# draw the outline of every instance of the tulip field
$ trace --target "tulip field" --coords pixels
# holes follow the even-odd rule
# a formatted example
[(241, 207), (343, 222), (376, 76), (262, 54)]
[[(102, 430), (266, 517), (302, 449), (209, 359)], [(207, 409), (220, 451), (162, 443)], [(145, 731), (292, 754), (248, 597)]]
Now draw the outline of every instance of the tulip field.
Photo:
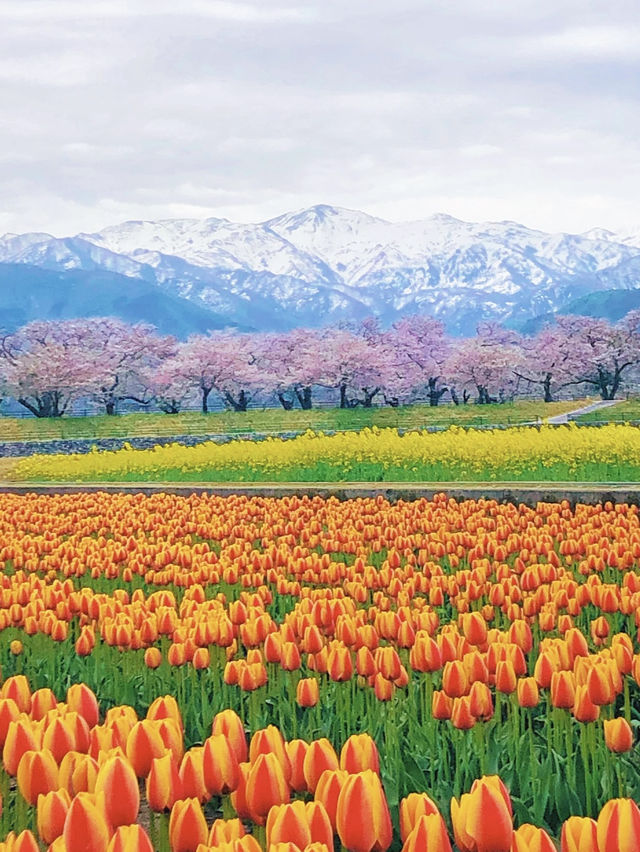
[(0, 502), (0, 794), (0, 852), (339, 852), (639, 852), (640, 842), (640, 759), (636, 745), (640, 723), (640, 512), (634, 505), (542, 503), (532, 507), (483, 499), (458, 502), (446, 496), (391, 503), (381, 497), (346, 500), (308, 496), (264, 497), (86, 492), (54, 495), (4, 494)]

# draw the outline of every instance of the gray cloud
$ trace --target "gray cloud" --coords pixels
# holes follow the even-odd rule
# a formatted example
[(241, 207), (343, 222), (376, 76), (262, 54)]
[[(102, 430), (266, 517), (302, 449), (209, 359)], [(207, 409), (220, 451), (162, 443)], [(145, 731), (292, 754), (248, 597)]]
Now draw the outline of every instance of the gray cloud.
[(218, 215), (250, 222), (318, 202), (336, 203), (396, 219), (420, 218), (439, 211), (471, 219), (515, 219), (546, 229), (581, 230), (596, 224), (614, 228), (640, 219), (636, 200), (640, 194), (640, 17), (635, 0), (586, 5), (582, 0), (459, 0), (449, 3), (427, 0), (265, 0), (135, 0), (3, 0), (0, 11), (0, 231), (48, 230), (58, 235), (93, 229), (124, 218)]

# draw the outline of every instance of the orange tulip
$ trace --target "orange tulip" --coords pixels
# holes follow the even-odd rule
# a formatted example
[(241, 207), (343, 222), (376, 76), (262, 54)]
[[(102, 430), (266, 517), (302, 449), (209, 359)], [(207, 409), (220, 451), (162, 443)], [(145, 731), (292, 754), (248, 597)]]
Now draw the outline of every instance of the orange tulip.
[(30, 830), (23, 830), (13, 841), (11, 845), (11, 852), (39, 852), (39, 847), (36, 839)]
[(76, 712), (85, 719), (90, 728), (98, 724), (99, 720), (99, 705), (96, 697), (92, 690), (86, 684), (81, 683), (72, 685), (68, 688), (66, 701), (69, 709)]
[(146, 795), (151, 811), (159, 812), (172, 809), (176, 801), (183, 798), (183, 794), (178, 767), (172, 754), (168, 752), (161, 757), (152, 760), (151, 767), (146, 780)]
[(532, 708), (538, 705), (539, 701), (539, 691), (537, 682), (532, 676), (518, 679), (517, 688), (517, 696), (519, 705), (523, 708)]
[(246, 783), (246, 798), (253, 820), (259, 824), (264, 824), (267, 814), (272, 806), (280, 804), (287, 804), (290, 799), (290, 791), (281, 763), (273, 752), (259, 754), (249, 771)]
[(325, 770), (333, 770), (338, 769), (339, 763), (337, 755), (331, 743), (325, 737), (312, 742), (306, 752), (304, 760), (303, 768), (307, 789), (312, 793), (314, 793), (320, 777)]
[(451, 815), (457, 847), (466, 852), (510, 852), (513, 833), (510, 799), (503, 786), (492, 777), (486, 777), (474, 782), (470, 793), (462, 796), (459, 803), (453, 798), (451, 804)]
[(404, 843), (417, 824), (420, 817), (439, 813), (437, 806), (426, 793), (411, 793), (400, 802), (399, 814), (400, 830), (402, 842)]
[(90, 756), (73, 751), (67, 753), (60, 764), (59, 773), (59, 787), (67, 790), (72, 797), (80, 792), (94, 792), (95, 782), (99, 769), (97, 761)]
[(443, 671), (442, 683), (442, 687), (447, 696), (453, 698), (460, 697), (467, 694), (469, 687), (468, 677), (462, 662), (458, 660), (453, 660), (445, 663)]
[(71, 803), (71, 797), (65, 788), (38, 795), (37, 804), (37, 830), (42, 841), (48, 845), (63, 834), (65, 819)]
[(212, 797), (205, 782), (204, 773), (204, 747), (194, 747), (185, 753), (180, 766), (179, 771), (183, 797), (186, 799), (196, 798), (203, 804)]
[(380, 769), (379, 756), (376, 744), (369, 734), (364, 733), (351, 735), (346, 741), (343, 746), (340, 755), (340, 768), (352, 774), (369, 769), (379, 774)]
[(30, 805), (35, 806), (40, 795), (48, 793), (58, 788), (58, 766), (52, 753), (46, 749), (36, 751), (26, 751), (20, 760), (17, 771), (17, 779), (18, 787), (22, 796)]
[(451, 719), (451, 717), (453, 706), (453, 701), (443, 690), (434, 690), (432, 697), (432, 715), (434, 719), (441, 720)]
[(0, 747), (4, 747), (10, 723), (16, 720), (20, 715), (20, 711), (15, 701), (10, 698), (0, 698)]
[(106, 852), (110, 837), (110, 832), (104, 811), (104, 800), (102, 796), (102, 806), (93, 795), (86, 793), (79, 793), (72, 801), (65, 819), (63, 834), (66, 852)]
[(350, 680), (353, 674), (353, 663), (351, 653), (348, 648), (342, 645), (333, 645), (329, 652), (327, 662), (327, 672), (332, 680), (342, 682)]
[(162, 663), (162, 653), (157, 647), (150, 647), (146, 649), (144, 656), (144, 662), (147, 667), (151, 669), (157, 669)]
[(592, 702), (588, 687), (586, 686), (577, 686), (574, 706), (572, 712), (577, 721), (584, 723), (592, 722), (599, 718), (600, 711), (600, 707)]
[(576, 688), (574, 672), (560, 671), (552, 674), (550, 686), (550, 696), (552, 705), (557, 708), (570, 709), (574, 706)]
[(328, 852), (333, 852), (334, 844), (334, 830), (328, 814), (323, 804), (319, 801), (313, 801), (305, 803), (306, 815), (310, 827), (312, 844), (319, 844), (325, 847)]
[(517, 685), (517, 677), (513, 663), (509, 660), (504, 660), (497, 663), (495, 678), (496, 678), (496, 690), (505, 694), (510, 694), (516, 691)]
[(585, 817), (574, 816), (565, 821), (562, 828), (561, 843), (561, 852), (592, 852), (596, 852), (597, 848), (597, 823), (592, 819)]
[(3, 750), (3, 764), (6, 772), (10, 775), (15, 775), (22, 756), (28, 751), (37, 751), (39, 747), (39, 738), (30, 720), (25, 716), (21, 715), (9, 724)]
[(556, 848), (548, 834), (542, 829), (526, 823), (518, 828), (513, 834), (512, 847), (512, 852), (556, 852)]
[(59, 763), (67, 752), (76, 750), (77, 743), (74, 730), (67, 717), (54, 716), (47, 724), (44, 731), (42, 743), (44, 748), (49, 750), (53, 753), (55, 760)]
[(31, 717), (34, 721), (39, 721), (45, 717), (49, 711), (57, 707), (58, 702), (54, 693), (48, 688), (42, 688), (34, 692), (32, 696)]
[(117, 829), (108, 846), (107, 852), (154, 852), (154, 848), (148, 835), (142, 826), (138, 825), (129, 825), (125, 826), (121, 826)]
[(291, 774), (291, 768), (285, 745), (284, 737), (280, 731), (273, 725), (269, 725), (267, 728), (256, 731), (251, 739), (249, 750), (249, 758), (251, 763), (254, 764), (260, 754), (272, 753), (280, 764), (283, 771), (284, 777), (288, 780)]
[(451, 721), (454, 726), (461, 730), (467, 730), (472, 728), (476, 724), (476, 719), (471, 711), (470, 701), (469, 696), (461, 696), (463, 697), (453, 699), (453, 704), (451, 716)]
[(601, 810), (597, 820), (597, 834), (598, 852), (636, 852), (640, 847), (640, 810), (633, 800), (620, 798), (608, 801)]
[(298, 681), (296, 692), (296, 700), (300, 707), (307, 708), (315, 706), (319, 700), (319, 692), (318, 681), (314, 678), (303, 678)]
[(137, 777), (129, 761), (122, 756), (116, 754), (107, 760), (100, 768), (96, 779), (95, 788), (96, 793), (104, 792), (107, 816), (111, 824), (114, 828), (134, 823), (137, 819), (140, 803), (140, 796)]
[(209, 833), (208, 842), (210, 846), (217, 846), (223, 843), (230, 843), (245, 837), (245, 831), (244, 826), (239, 818), (226, 820), (222, 819), (214, 820)]
[(14, 700), (20, 712), (25, 713), (29, 713), (31, 709), (32, 693), (27, 678), (23, 675), (14, 675), (7, 678), (0, 689), (0, 696), (4, 699), (10, 698)]
[(209, 668), (210, 664), (210, 656), (209, 649), (201, 647), (195, 650), (192, 660), (192, 664), (196, 670), (203, 670)]
[(402, 852), (451, 852), (451, 846), (445, 823), (440, 813), (420, 816), (416, 824), (404, 842)]
[(126, 746), (126, 754), (136, 774), (140, 778), (147, 776), (150, 770), (152, 761), (156, 758), (163, 756), (167, 749), (162, 739), (159, 728), (159, 723), (154, 720), (145, 719), (136, 723), (128, 736)]
[(327, 770), (320, 776), (315, 792), (315, 800), (322, 803), (329, 817), (332, 826), (336, 831), (337, 808), (340, 793), (350, 775), (344, 770)]
[(206, 844), (208, 833), (207, 824), (199, 802), (195, 797), (176, 801), (171, 811), (169, 826), (169, 836), (172, 852), (195, 852), (199, 844)]
[(305, 803), (301, 801), (296, 801), (291, 804), (277, 805), (270, 809), (266, 825), (267, 846), (269, 847), (273, 844), (285, 843), (289, 842), (297, 845), (300, 849), (304, 849), (311, 841), (311, 830), (307, 819)]
[(155, 721), (172, 720), (175, 724), (182, 735), (184, 729), (182, 715), (176, 700), (172, 695), (165, 695), (155, 699), (149, 707), (146, 716), (147, 719)]
[(392, 842), (392, 826), (386, 798), (379, 777), (371, 769), (363, 772), (348, 776), (338, 798), (336, 817), (337, 830), (343, 845), (351, 852), (386, 852)]
[(623, 753), (631, 750), (633, 746), (633, 732), (628, 722), (622, 717), (604, 721), (604, 727), (605, 743), (610, 750), (616, 753)]
[(242, 722), (237, 714), (232, 709), (227, 709), (217, 714), (214, 718), (211, 732), (213, 735), (222, 734), (226, 737), (235, 752), (238, 763), (246, 762), (248, 757), (248, 750), (244, 728)]
[(309, 744), (302, 740), (298, 739), (294, 739), (285, 744), (286, 751), (291, 767), (291, 776), (289, 781), (291, 788), (297, 792), (303, 792), (307, 791), (307, 785), (304, 773), (304, 763), (305, 757), (309, 748)]
[(211, 795), (218, 796), (229, 793), (237, 787), (239, 776), (238, 761), (231, 742), (222, 733), (208, 737), (204, 744), (203, 761), (204, 784)]

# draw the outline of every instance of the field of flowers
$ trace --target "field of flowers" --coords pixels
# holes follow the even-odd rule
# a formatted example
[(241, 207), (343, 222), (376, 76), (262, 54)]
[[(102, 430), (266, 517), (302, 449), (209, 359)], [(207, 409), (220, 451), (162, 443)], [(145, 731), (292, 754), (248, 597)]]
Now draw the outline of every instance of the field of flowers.
[(412, 431), (402, 434), (392, 429), (373, 429), (330, 435), (310, 432), (292, 440), (236, 441), (221, 445), (206, 443), (192, 448), (176, 444), (145, 450), (122, 449), (118, 451), (71, 455), (31, 456), (20, 461), (11, 472), (12, 479), (32, 481), (124, 482), (129, 481), (237, 482), (432, 481), (638, 481), (640, 477), (640, 429), (626, 425), (610, 425), (600, 428), (581, 427), (571, 424), (559, 427), (549, 426), (486, 430), (467, 430), (455, 426), (443, 432)]
[(635, 744), (640, 718), (640, 515), (636, 506), (544, 504), (531, 508), (482, 499), (458, 503), (446, 497), (391, 504), (380, 498), (345, 501), (317, 497), (265, 498), (87, 493), (55, 496), (5, 495), (0, 506), (0, 745), (2, 749), (0, 850), (68, 852), (166, 852), (332, 852), (337, 844), (353, 852), (529, 852), (634, 852), (640, 848), (640, 769)]

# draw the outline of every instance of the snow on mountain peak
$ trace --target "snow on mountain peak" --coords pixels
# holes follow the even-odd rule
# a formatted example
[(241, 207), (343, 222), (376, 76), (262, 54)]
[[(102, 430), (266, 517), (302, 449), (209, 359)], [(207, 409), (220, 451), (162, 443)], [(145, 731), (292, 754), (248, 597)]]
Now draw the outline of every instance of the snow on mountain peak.
[(173, 294), (207, 307), (244, 326), (274, 328), (312, 325), (376, 314), (387, 322), (406, 312), (433, 313), (462, 329), (482, 319), (526, 318), (554, 310), (559, 306), (596, 290), (640, 288), (640, 227), (624, 234), (595, 228), (582, 234), (546, 233), (512, 221), (472, 223), (441, 213), (410, 222), (390, 222), (360, 211), (320, 204), (254, 224), (236, 223), (224, 218), (193, 219), (133, 220), (61, 240), (46, 234), (6, 235), (0, 239), (0, 262), (29, 264), (50, 269), (105, 270), (150, 281)]

